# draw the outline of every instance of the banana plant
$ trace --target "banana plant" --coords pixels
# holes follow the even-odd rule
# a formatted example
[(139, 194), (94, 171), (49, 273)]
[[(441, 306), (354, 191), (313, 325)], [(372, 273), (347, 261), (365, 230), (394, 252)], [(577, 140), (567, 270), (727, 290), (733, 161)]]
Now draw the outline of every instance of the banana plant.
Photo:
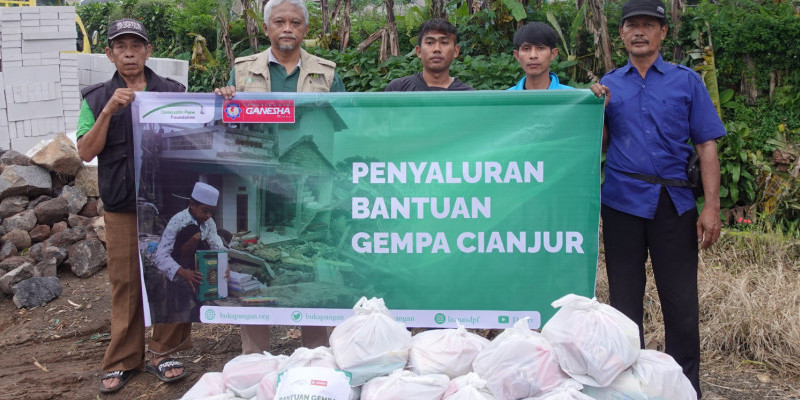
[[(585, 1), (578, 10), (571, 24), (568, 39), (564, 34), (562, 29), (555, 15), (551, 10), (547, 10), (546, 17), (549, 22), (557, 33), (561, 40), (562, 46), (560, 50), (566, 57), (568, 62), (573, 62), (568, 65), (573, 66), (577, 64), (577, 57), (578, 37), (584, 24), (586, 5)], [(571, 79), (575, 80), (577, 69), (573, 67), (570, 74)]]
[(195, 68), (203, 71), (207, 70), (209, 66), (212, 67), (219, 65), (216, 59), (207, 46), (207, 41), (205, 37), (199, 34), (193, 33), (188, 33), (189, 36), (193, 36), (195, 38), (190, 62), (192, 68)]
[[(689, 56), (695, 60), (702, 60), (699, 64), (694, 67), (695, 71), (699, 73), (702, 79), (720, 118), (722, 118), (721, 106), (723, 102), (719, 91), (714, 53), (710, 45), (700, 49), (696, 49), (689, 51)], [(728, 100), (733, 95), (732, 91), (728, 94), (726, 90), (726, 96)]]
[(424, 7), (416, 6), (409, 7), (403, 17), (407, 32), (409, 36), (426, 20), (430, 19), (431, 13), (430, 13), (432, 1), (430, 0), (425, 0)]
[(520, 1), (516, 0), (501, 0), (503, 4), (509, 11), (512, 16), (516, 21), (520, 21), (524, 20), (527, 16), (524, 5)]

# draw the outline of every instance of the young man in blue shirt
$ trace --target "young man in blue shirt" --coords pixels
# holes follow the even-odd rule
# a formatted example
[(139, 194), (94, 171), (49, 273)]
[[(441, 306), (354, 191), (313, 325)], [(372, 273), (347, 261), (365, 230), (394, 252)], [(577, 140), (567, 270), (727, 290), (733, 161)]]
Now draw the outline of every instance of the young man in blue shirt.
[(514, 48), (513, 55), (526, 75), (517, 84), (507, 90), (559, 89), (573, 89), (571, 87), (560, 83), (556, 74), (550, 71), (550, 63), (558, 56), (557, 39), (557, 34), (553, 28), (541, 22), (531, 22), (519, 28), (513, 38)]
[[(697, 283), (698, 246), (703, 249), (712, 245), (720, 236), (719, 200), (720, 170), (715, 139), (727, 134), (700, 76), (689, 68), (664, 62), (658, 50), (667, 33), (665, 7), (661, 0), (628, 0), (623, 6), (619, 32), (629, 54), (629, 62), (624, 66), (611, 71), (591, 88), (596, 95), (606, 95), (604, 145), (607, 149), (605, 175), (601, 195), (604, 243), (611, 305), (638, 323), (642, 334), (643, 298), (646, 284), (645, 263), (649, 253), (664, 317), (666, 350), (681, 366), (700, 397), (699, 374), (700, 353), (698, 292)], [(692, 189), (673, 184), (687, 179), (687, 160), (692, 152), (691, 140), (699, 158), (705, 200), (702, 212), (698, 215)]]

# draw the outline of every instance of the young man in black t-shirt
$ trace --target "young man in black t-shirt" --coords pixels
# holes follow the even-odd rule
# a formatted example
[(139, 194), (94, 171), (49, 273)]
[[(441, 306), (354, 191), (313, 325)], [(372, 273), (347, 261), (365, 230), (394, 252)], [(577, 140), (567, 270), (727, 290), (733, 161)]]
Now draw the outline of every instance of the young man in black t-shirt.
[(452, 91), (475, 90), (472, 87), (451, 76), (449, 69), (454, 58), (458, 56), (460, 48), (457, 44), (457, 32), (455, 27), (446, 20), (442, 19), (433, 19), (422, 24), (418, 39), (418, 44), (415, 49), (417, 56), (421, 59), (423, 66), (422, 72), (391, 81), (384, 90), (388, 91)]

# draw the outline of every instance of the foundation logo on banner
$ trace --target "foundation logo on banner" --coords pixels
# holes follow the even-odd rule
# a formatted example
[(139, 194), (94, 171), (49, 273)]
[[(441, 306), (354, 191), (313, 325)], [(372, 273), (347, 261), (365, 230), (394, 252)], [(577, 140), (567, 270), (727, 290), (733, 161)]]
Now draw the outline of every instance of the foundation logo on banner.
[(227, 101), (223, 104), (223, 122), (228, 123), (295, 123), (295, 111), (294, 100), (249, 100), (245, 101), (235, 100)]
[(146, 104), (140, 107), (140, 123), (176, 123), (180, 124), (185, 123), (207, 123), (212, 121), (214, 117), (213, 107), (192, 101), (181, 101), (161, 105), (154, 108), (149, 108)]

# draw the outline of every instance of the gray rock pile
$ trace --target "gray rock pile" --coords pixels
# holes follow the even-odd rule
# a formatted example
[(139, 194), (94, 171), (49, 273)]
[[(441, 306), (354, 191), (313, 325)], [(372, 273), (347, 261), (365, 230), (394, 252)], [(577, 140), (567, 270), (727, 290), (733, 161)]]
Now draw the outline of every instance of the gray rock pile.
[(83, 165), (74, 144), (62, 133), (30, 158), (13, 150), (0, 150), (0, 299), (12, 294), (16, 307), (35, 307), (46, 303), (59, 296), (62, 290), (57, 276), (60, 269), (86, 279), (106, 265), (105, 235), (102, 206), (97, 187), (97, 167)]

